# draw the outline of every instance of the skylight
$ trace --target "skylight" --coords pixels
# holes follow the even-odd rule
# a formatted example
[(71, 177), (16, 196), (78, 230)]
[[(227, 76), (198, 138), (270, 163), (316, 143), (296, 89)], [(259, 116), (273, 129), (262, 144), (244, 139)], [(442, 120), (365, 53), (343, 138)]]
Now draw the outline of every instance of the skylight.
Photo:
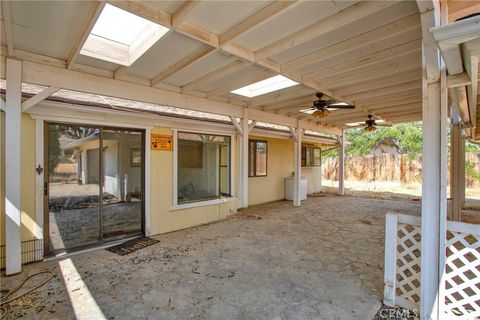
[(108, 4), (106, 4), (90, 34), (92, 34), (129, 46), (152, 22), (128, 12)]
[(81, 54), (123, 65), (129, 66), (151, 47), (157, 41), (169, 31), (169, 29), (126, 11), (109, 4), (106, 4), (98, 18), (87, 39), (80, 53)]
[(285, 77), (281, 75), (279, 75), (257, 82), (235, 90), (230, 92), (250, 98), (254, 97), (275, 91), (290, 87), (298, 84), (298, 83)]

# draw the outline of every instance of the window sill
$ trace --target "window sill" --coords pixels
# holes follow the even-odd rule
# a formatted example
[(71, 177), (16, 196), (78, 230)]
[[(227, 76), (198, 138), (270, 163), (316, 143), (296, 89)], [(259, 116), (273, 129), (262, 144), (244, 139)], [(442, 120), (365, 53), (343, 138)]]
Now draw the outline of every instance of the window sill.
[(210, 200), (194, 202), (172, 206), (169, 211), (173, 211), (185, 209), (199, 207), (214, 205), (226, 203), (231, 201), (235, 198), (231, 197), (222, 197), (222, 198)]

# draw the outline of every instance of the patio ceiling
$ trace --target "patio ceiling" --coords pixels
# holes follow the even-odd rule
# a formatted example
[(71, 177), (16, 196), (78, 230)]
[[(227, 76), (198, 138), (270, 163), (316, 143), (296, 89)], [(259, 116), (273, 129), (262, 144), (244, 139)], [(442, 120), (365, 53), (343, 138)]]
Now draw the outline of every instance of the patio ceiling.
[[(287, 125), (291, 118), (310, 130), (319, 129), (332, 132), (348, 123), (365, 120), (369, 113), (392, 123), (421, 120), (421, 27), (417, 4), (413, 1), (331, 1), (119, 1), (111, 4), (171, 29), (129, 67), (79, 54), (105, 3), (97, 1), (2, 2), (2, 69), (1, 78), (5, 78), (5, 57), (10, 56), (26, 61), (23, 66), (24, 82), (121, 97), (130, 99), (219, 113), (228, 108), (228, 115), (239, 117), (243, 108), (248, 107), (250, 114), (262, 121)], [(295, 86), (251, 98), (240, 96), (230, 91), (279, 74), (283, 75), (299, 83)], [(355, 110), (335, 110), (328, 118), (318, 118), (299, 111), (312, 105), (317, 90), (338, 101), (357, 105)], [(159, 89), (154, 91), (145, 88)]]

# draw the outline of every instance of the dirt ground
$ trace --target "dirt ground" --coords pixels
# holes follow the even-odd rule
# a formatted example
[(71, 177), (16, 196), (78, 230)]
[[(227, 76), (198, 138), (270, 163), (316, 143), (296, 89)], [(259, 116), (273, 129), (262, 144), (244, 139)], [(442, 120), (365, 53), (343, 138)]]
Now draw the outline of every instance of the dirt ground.
[(252, 207), (239, 213), (224, 221), (155, 237), (159, 243), (126, 256), (119, 256), (102, 249), (76, 255), (66, 258), (24, 266), (22, 274), (2, 278), (2, 289), (11, 289), (26, 276), (45, 269), (54, 271), (54, 278), (35, 292), (9, 305), (7, 318), (46, 319), (98, 319), (103, 317), (109, 319), (372, 319), (381, 304), (383, 285), (384, 232), (385, 214), (392, 211), (419, 215), (420, 205), (412, 201), (375, 199), (347, 196), (323, 195), (309, 198), (302, 207), (293, 207), (291, 202), (283, 201)]

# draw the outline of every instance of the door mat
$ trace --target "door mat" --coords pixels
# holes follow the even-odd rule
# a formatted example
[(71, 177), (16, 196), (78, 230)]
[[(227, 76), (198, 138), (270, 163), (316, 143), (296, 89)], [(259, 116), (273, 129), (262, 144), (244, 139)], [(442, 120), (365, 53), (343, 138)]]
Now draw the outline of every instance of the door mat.
[(122, 256), (129, 254), (160, 242), (161, 241), (151, 238), (145, 237), (142, 237), (127, 241), (121, 244), (106, 248), (106, 250), (119, 255)]

